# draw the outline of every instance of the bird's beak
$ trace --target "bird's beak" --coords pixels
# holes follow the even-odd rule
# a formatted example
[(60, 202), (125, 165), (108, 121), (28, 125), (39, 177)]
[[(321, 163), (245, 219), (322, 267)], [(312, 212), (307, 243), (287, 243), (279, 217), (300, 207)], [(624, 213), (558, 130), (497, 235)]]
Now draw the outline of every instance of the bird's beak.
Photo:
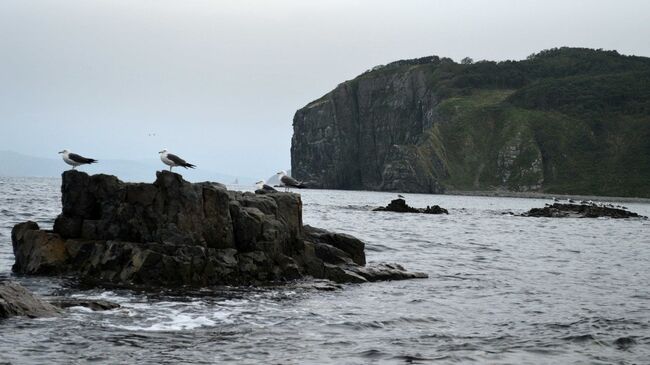
[(59, 151), (58, 154), (60, 154), (64, 153), (64, 151)]
[(164, 153), (164, 151), (160, 151), (157, 153), (161, 154), (159, 153)]

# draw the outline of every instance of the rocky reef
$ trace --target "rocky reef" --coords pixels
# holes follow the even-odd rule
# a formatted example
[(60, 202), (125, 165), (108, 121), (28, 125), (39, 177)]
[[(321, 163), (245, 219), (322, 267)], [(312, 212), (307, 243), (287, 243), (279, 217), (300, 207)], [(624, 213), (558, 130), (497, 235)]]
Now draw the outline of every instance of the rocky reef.
[(439, 193), (447, 190), (537, 192), (569, 194), (650, 197), (650, 98), (650, 58), (623, 56), (616, 52), (578, 48), (559, 48), (540, 52), (524, 60), (498, 62), (486, 61), (457, 63), (448, 58), (434, 56), (395, 62), (377, 67), (341, 84), (325, 95), (297, 110), (293, 119), (293, 134), (291, 152), (292, 175), (313, 188)]
[(576, 218), (597, 218), (601, 217), (618, 218), (647, 218), (634, 212), (618, 208), (595, 204), (573, 204), (556, 203), (540, 208), (533, 208), (521, 216), (534, 217), (540, 217), (563, 218), (567, 217)]
[(126, 287), (240, 285), (251, 285), (309, 277), (327, 279), (340, 283), (419, 278), (426, 274), (408, 272), (397, 264), (381, 264), (366, 266), (363, 242), (349, 235), (334, 233), (303, 225), (301, 195), (281, 192), (261, 195), (226, 190), (222, 185), (211, 183), (188, 183), (178, 174), (165, 171), (157, 172), (155, 183), (125, 183), (110, 175), (90, 175), (72, 170), (64, 172), (62, 182), (62, 212), (56, 219), (52, 231), (43, 230), (34, 222), (20, 223), (12, 229), (12, 239), (15, 261), (12, 271), (23, 274), (50, 275), (73, 275), (85, 283), (117, 285)]
[(406, 203), (404, 199), (399, 198), (391, 201), (386, 207), (379, 207), (372, 210), (375, 211), (385, 211), (401, 213), (412, 213), (435, 214), (448, 214), (447, 210), (437, 205), (432, 206), (428, 206), (425, 208), (415, 208), (410, 206)]

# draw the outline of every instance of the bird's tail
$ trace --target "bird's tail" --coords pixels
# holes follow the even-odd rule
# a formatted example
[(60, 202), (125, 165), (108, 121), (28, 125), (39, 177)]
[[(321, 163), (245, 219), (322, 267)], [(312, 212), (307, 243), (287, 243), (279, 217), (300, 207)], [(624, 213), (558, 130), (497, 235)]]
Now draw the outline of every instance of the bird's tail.
[(188, 163), (186, 164), (182, 167), (188, 168), (192, 168), (192, 169), (196, 167), (195, 165)]
[(88, 159), (88, 162), (89, 164), (96, 163), (99, 161), (95, 159)]
[(301, 182), (299, 182), (299, 183), (296, 187), (300, 189), (307, 188), (307, 185), (305, 183)]

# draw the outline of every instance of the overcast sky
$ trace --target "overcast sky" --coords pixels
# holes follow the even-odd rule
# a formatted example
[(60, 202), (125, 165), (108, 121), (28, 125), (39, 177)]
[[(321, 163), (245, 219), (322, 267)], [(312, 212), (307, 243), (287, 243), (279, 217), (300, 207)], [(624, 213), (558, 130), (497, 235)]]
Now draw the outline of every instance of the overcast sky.
[(437, 54), (459, 60), (467, 55), (477, 60), (521, 59), (542, 49), (565, 45), (619, 50), (623, 54), (650, 56), (650, 1), (499, 1), (495, 0), (453, 1), (357, 1), (127, 0), (53, 0), (49, 1), (0, 0), (0, 148), (43, 157), (57, 157), (56, 152), (64, 148), (100, 159), (158, 159), (157, 151), (165, 147), (203, 168), (239, 176), (264, 177), (290, 165), (290, 145), (293, 113), (299, 108), (370, 67), (401, 59)]

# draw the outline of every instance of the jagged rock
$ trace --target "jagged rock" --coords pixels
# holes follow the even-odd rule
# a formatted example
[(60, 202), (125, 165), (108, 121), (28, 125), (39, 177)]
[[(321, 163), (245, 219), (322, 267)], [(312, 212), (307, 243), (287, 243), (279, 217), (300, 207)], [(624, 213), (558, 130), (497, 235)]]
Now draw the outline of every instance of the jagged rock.
[(64, 264), (68, 257), (65, 241), (62, 237), (39, 229), (38, 225), (34, 222), (29, 221), (17, 224), (12, 230), (12, 243), (15, 256), (14, 268), (20, 268), (20, 272), (29, 274), (30, 273), (53, 274), (59, 272), (60, 267)]
[(533, 208), (521, 216), (530, 217), (544, 217), (561, 218), (565, 217), (580, 218), (596, 218), (600, 217), (621, 218), (648, 218), (624, 209), (613, 208), (595, 204), (569, 204), (555, 203), (552, 205), (548, 205), (543, 208)]
[(94, 311), (102, 311), (116, 309), (121, 307), (119, 304), (112, 302), (104, 300), (82, 299), (72, 298), (57, 298), (49, 301), (49, 303), (55, 306), (63, 309), (73, 307), (85, 307), (90, 309)]
[(58, 308), (37, 297), (19, 284), (15, 282), (0, 282), (0, 319), (16, 316), (41, 317), (56, 316), (59, 312)]
[(437, 205), (432, 206), (428, 206), (425, 208), (417, 208), (411, 207), (407, 205), (404, 199), (399, 198), (391, 201), (386, 207), (380, 207), (372, 210), (375, 211), (386, 211), (402, 213), (413, 213), (436, 214), (448, 214), (447, 210)]
[(333, 233), (325, 230), (306, 225), (304, 229), (306, 235), (313, 243), (319, 243), (330, 246), (342, 251), (350, 257), (354, 263), (362, 266), (366, 264), (365, 254), (364, 250), (366, 245), (362, 241), (350, 235)]
[(391, 280), (421, 277), (417, 275), (378, 275), (359, 269), (365, 265), (364, 243), (356, 238), (303, 225), (301, 195), (280, 192), (263, 195), (230, 191), (211, 183), (191, 183), (184, 181), (180, 175), (166, 171), (158, 172), (156, 181), (152, 184), (122, 182), (110, 175), (90, 175), (74, 170), (63, 173), (62, 194), (63, 210), (56, 220), (53, 231), (41, 230), (35, 222), (18, 223), (11, 232), (15, 259), (13, 270), (18, 273), (48, 275), (71, 274), (88, 284), (146, 287), (175, 286), (243, 285), (291, 280), (309, 276), (341, 282), (359, 282), (372, 281), (367, 277), (379, 277)]

